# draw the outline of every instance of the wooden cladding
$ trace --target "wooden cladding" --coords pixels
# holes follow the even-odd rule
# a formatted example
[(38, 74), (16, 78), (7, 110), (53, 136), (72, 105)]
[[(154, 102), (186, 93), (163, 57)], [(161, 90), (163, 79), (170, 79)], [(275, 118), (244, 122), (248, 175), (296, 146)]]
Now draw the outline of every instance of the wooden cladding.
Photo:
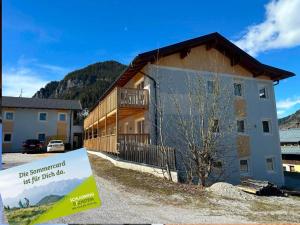
[(249, 136), (245, 136), (242, 135), (238, 136), (237, 137), (237, 148), (238, 156), (239, 158), (246, 157), (250, 156), (250, 140)]
[(102, 151), (114, 153), (117, 153), (117, 148), (116, 135), (105, 135), (107, 136), (96, 137), (98, 138), (86, 139), (84, 142), (84, 147), (88, 149), (91, 149), (95, 151)]
[(245, 117), (247, 116), (246, 107), (246, 101), (243, 99), (235, 99), (234, 105), (235, 107), (235, 115), (238, 117)]
[(95, 107), (93, 111), (90, 112), (88, 116), (84, 121), (84, 127), (85, 129), (89, 127), (100, 120), (101, 120), (108, 115), (112, 113), (118, 108), (148, 108), (149, 101), (149, 97), (148, 90), (141, 89), (119, 88), (115, 88), (108, 96), (99, 103), (97, 107)]

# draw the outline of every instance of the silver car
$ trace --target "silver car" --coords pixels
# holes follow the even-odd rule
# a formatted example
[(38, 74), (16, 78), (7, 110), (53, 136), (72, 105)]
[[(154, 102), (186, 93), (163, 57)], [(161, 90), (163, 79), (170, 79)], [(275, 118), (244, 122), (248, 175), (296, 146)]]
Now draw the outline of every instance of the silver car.
[(63, 141), (61, 140), (51, 140), (48, 145), (47, 148), (47, 152), (63, 152), (65, 151), (65, 147)]

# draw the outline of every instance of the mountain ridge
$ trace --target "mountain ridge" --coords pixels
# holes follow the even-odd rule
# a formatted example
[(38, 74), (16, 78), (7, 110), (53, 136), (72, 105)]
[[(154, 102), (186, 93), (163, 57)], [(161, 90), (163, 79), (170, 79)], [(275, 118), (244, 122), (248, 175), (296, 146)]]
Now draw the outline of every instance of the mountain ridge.
[(278, 119), (279, 129), (287, 129), (296, 128), (300, 128), (300, 110), (297, 110), (296, 112), (288, 116)]
[(79, 69), (73, 71), (65, 75), (63, 79), (59, 81), (52, 81), (47, 84), (33, 95), (33, 98), (47, 98), (80, 100), (83, 108), (89, 108), (93, 107), (98, 100), (107, 89), (114, 81), (127, 67), (127, 66), (118, 62), (113, 60), (98, 62)]

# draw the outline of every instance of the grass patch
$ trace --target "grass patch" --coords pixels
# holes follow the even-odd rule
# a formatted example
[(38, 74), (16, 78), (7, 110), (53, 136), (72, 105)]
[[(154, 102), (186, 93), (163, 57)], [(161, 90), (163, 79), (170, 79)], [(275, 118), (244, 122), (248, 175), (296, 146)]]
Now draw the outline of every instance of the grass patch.
[(35, 220), (42, 214), (52, 207), (52, 204), (48, 204), (48, 205), (37, 206), (33, 206), (28, 208), (14, 209), (7, 210), (7, 208), (5, 211), (9, 224), (16, 225), (28, 225), (33, 221)]
[(153, 175), (132, 170), (125, 169), (114, 166), (112, 163), (99, 157), (93, 155), (89, 155), (90, 162), (93, 169), (97, 176), (104, 178), (108, 180), (116, 182), (123, 186), (124, 188), (143, 192), (149, 195), (156, 200), (162, 201), (169, 204), (176, 205), (187, 205), (201, 207), (208, 207), (212, 208), (215, 206), (209, 202), (208, 196), (206, 192), (201, 187), (182, 184), (172, 182), (165, 179), (156, 177)]

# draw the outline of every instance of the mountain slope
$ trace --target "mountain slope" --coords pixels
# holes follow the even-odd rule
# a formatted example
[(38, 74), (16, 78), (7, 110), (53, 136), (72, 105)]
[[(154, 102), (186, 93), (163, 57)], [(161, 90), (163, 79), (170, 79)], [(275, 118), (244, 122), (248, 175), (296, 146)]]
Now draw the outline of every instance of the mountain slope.
[(36, 92), (33, 97), (40, 98), (48, 98), (71, 99), (75, 99), (80, 100), (83, 108), (91, 108), (97, 101), (106, 90), (112, 83), (121, 73), (127, 67), (119, 62), (113, 61), (106, 61), (93, 64), (81, 69), (73, 71), (65, 76), (64, 79), (58, 82), (57, 81), (53, 81), (49, 83), (43, 88)]
[(281, 129), (295, 128), (300, 127), (300, 110), (296, 111), (295, 113), (288, 116), (280, 119), (278, 121), (280, 130)]
[(65, 196), (53, 195), (49, 195), (47, 196), (46, 196), (39, 201), (36, 205), (43, 205), (48, 204), (59, 201), (59, 200), (63, 198)]

